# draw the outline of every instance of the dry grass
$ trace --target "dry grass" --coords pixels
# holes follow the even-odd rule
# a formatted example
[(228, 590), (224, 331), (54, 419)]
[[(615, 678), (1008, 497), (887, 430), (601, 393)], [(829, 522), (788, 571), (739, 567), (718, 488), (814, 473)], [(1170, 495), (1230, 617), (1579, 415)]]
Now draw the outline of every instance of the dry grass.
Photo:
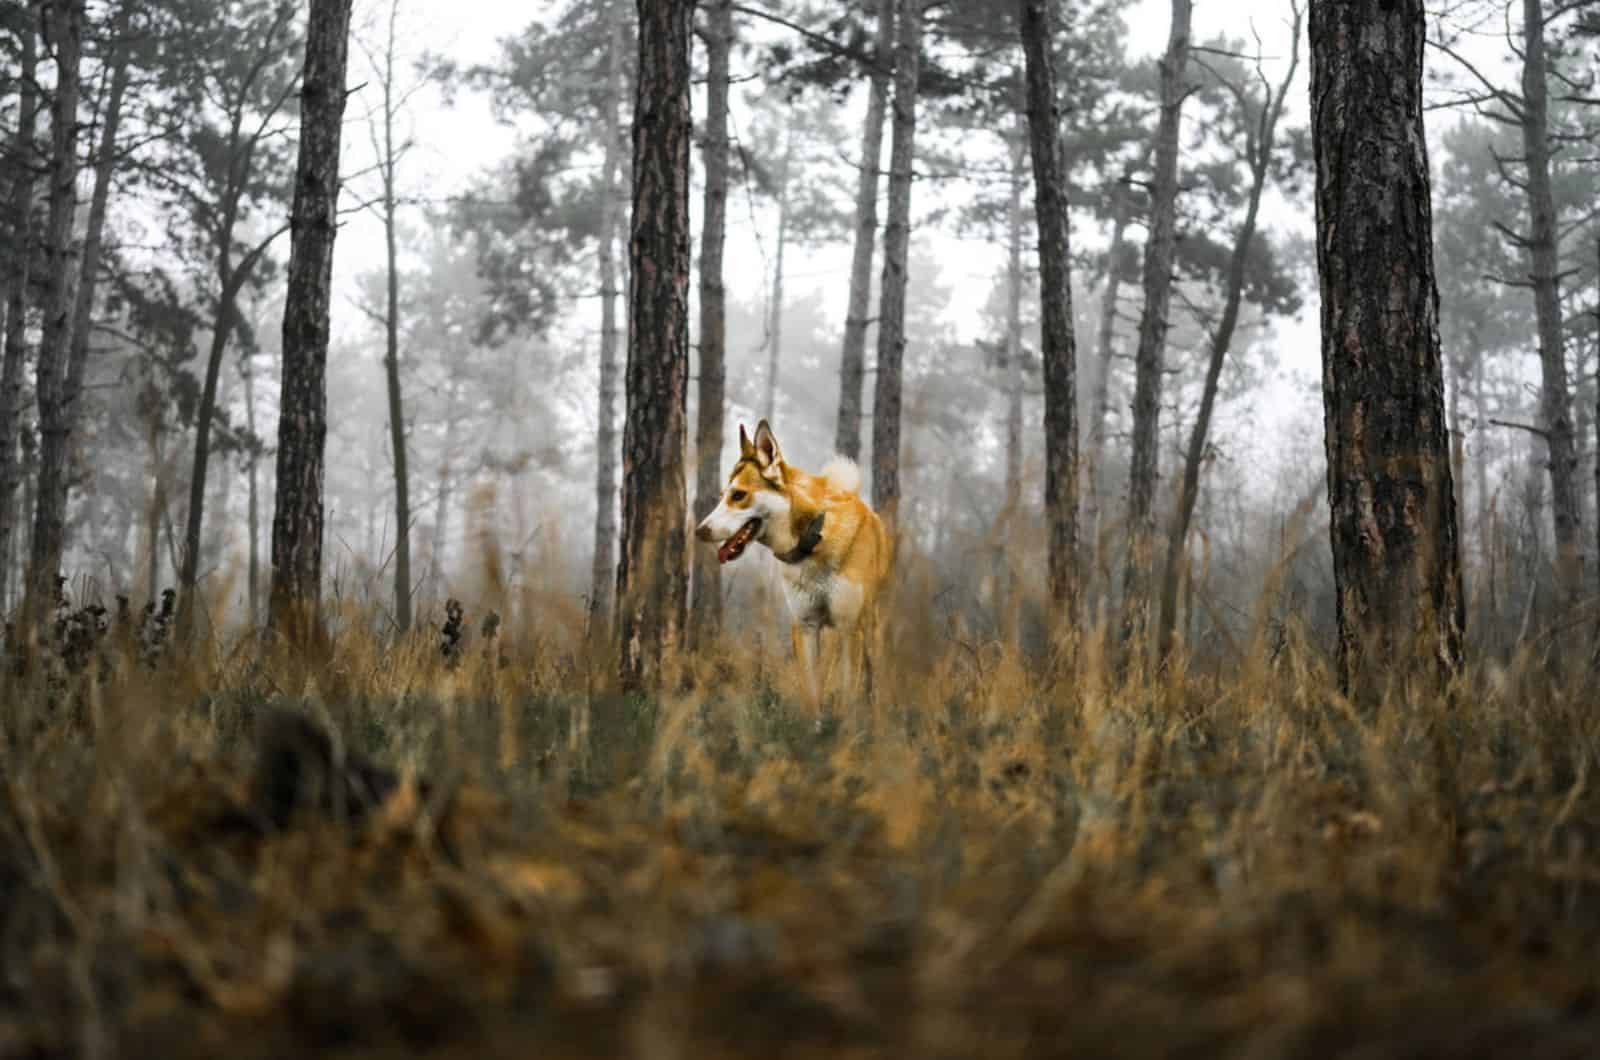
[[(489, 654), (475, 641), (454, 670), (441, 663), (430, 632), (384, 645), (346, 613), (330, 659), (314, 666), (250, 642), (211, 647), (147, 668), (115, 656), (107, 673), (61, 677), (42, 665), (5, 677), (0, 796), (0, 1056), (698, 1056), (1586, 1056), (1600, 1043), (1600, 871), (1593, 684), (1527, 661), (1465, 678), (1453, 702), (1399, 700), (1368, 716), (1340, 703), (1320, 655), (1296, 638), (1155, 676), (1114, 674), (1099, 635), (1088, 631), (1051, 665), (943, 619), (935, 601), (902, 599), (874, 705), (842, 704), (822, 718), (803, 710), (779, 637), (678, 661), (679, 686), (656, 699), (625, 699), (606, 692), (609, 658), (583, 649), (575, 605), (534, 593), (500, 594), (505, 632)], [(318, 719), (334, 737), (334, 765), (282, 733), (286, 709)], [(277, 828), (264, 785), (330, 795)], [(325, 782), (367, 768), (384, 783), (369, 788)], [(258, 770), (256, 733), (264, 721), (275, 763)], [(588, 716), (588, 743), (574, 748), (573, 719)]]

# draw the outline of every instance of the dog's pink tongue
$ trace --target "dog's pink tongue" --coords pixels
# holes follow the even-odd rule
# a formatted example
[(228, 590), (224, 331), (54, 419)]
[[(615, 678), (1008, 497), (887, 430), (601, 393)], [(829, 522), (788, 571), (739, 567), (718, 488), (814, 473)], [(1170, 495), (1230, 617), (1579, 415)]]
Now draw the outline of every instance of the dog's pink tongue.
[(756, 530), (759, 524), (758, 520), (751, 520), (743, 524), (737, 532), (722, 543), (718, 549), (719, 562), (725, 564), (739, 557), (751, 539), (755, 536)]

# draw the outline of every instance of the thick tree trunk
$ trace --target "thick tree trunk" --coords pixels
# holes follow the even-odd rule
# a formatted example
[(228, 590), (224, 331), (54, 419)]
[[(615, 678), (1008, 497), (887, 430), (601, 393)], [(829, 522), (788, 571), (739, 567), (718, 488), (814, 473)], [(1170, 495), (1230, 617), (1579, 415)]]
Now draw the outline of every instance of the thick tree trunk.
[(1066, 181), (1060, 145), (1058, 102), (1052, 52), (1055, 19), (1051, 0), (1022, 0), (1021, 32), (1027, 72), (1027, 94), (1039, 242), (1046, 451), (1045, 511), (1047, 526), (1048, 585), (1053, 614), (1058, 622), (1070, 622), (1075, 614), (1077, 592), (1076, 533), (1078, 494), (1075, 337), (1073, 327), (1070, 278), (1070, 235)]
[(685, 399), (688, 363), (688, 293), (690, 266), (689, 159), (692, 137), (690, 105), (690, 55), (694, 0), (639, 0), (639, 66), (635, 105), (630, 315), (623, 450), (622, 545), (617, 584), (620, 675), (625, 688), (638, 689), (659, 678), (663, 656), (680, 643), (687, 598), (685, 464), (686, 428)]
[(793, 144), (793, 125), (786, 129), (785, 151), (779, 166), (777, 197), (778, 219), (768, 334), (769, 363), (766, 381), (765, 416), (769, 423), (775, 421), (782, 350), (785, 268), (785, 258), (790, 220), (789, 214), (790, 172)]
[(37, 131), (37, 8), (29, 3), (18, 29), (21, 58), (16, 134), (6, 163), (9, 174), (8, 225), (11, 267), (6, 278), (4, 348), (0, 360), (0, 611), (9, 605), (15, 529), (25, 516), (15, 503), (18, 478), (17, 436), (19, 432), (22, 380), (26, 349), (26, 303), (34, 249), (30, 222), (34, 190), (35, 138)]
[(1167, 659), (1176, 629), (1180, 580), (1187, 567), (1187, 537), (1199, 491), (1200, 477), (1222, 372), (1240, 315), (1248, 256), (1256, 231), (1260, 205), (1270, 168), (1283, 101), (1298, 68), (1299, 17), (1297, 8), (1288, 68), (1275, 93), (1268, 85), (1266, 98), (1261, 100), (1262, 119), (1246, 138), (1245, 153), (1252, 175), (1245, 216), (1236, 237), (1228, 268), (1222, 313), (1210, 340), (1209, 358), (1199, 408), (1187, 442), (1180, 492), (1170, 526), (1160, 600), (1158, 639), (1158, 658)]
[[(721, 462), (725, 409), (725, 291), (723, 271), (729, 165), (728, 121), (730, 64), (733, 28), (731, 0), (711, 0), (707, 10), (707, 104), (703, 155), (705, 183), (700, 270), (700, 350), (696, 444), (695, 522), (704, 518), (718, 503), (722, 480)], [(713, 549), (695, 548), (692, 565), (692, 635), (697, 646), (706, 644), (721, 629), (721, 570)]]
[(873, 426), (873, 504), (894, 536), (899, 495), (899, 475), (902, 366), (905, 344), (905, 312), (918, 83), (924, 0), (898, 0), (888, 210), (884, 241), (884, 262), (881, 281)]
[(1549, 447), (1552, 506), (1556, 547), (1558, 592), (1570, 606), (1583, 592), (1580, 502), (1577, 481), (1578, 463), (1565, 358), (1559, 288), (1559, 253), (1556, 211), (1551, 180), (1551, 152), (1548, 129), (1548, 67), (1543, 0), (1523, 0), (1524, 22), (1521, 127), (1527, 172), (1526, 189), (1531, 225), (1526, 237), (1536, 314), (1541, 375), (1540, 416)]
[(620, 111), (623, 101), (624, 0), (610, 0), (604, 133), (605, 137), (599, 259), (601, 294), (601, 322), (597, 428), (596, 513), (591, 576), (590, 624), (609, 629), (616, 573), (617, 509), (617, 403), (619, 384), (617, 305), (618, 296), (617, 237), (622, 209), (621, 169), (623, 153)]
[(394, 95), (396, 28), (399, 4), (397, 0), (391, 4), (383, 76), (383, 156), (381, 168), (386, 254), (385, 368), (390, 440), (394, 476), (396, 533), (394, 560), (394, 601), (396, 630), (404, 634), (412, 622), (411, 507), (410, 502), (407, 435), (399, 360), (399, 280), (397, 256), (397, 209), (396, 186), (397, 152), (394, 137), (395, 102)]
[[(84, 0), (51, 0), (49, 7), (49, 35), (55, 51), (57, 74), (52, 113), (52, 154), (48, 216), (44, 244), (50, 263), (41, 341), (38, 352), (36, 389), (40, 434), (40, 455), (29, 566), (28, 595), (32, 619), (41, 622), (48, 617), (55, 600), (55, 580), (60, 571), (64, 542), (64, 500), (67, 483), (67, 428), (66, 363), (69, 357), (73, 303), (74, 251), (72, 233), (76, 196), (80, 67), (84, 10)], [(54, 500), (59, 496), (64, 499), (59, 508)]]
[(1130, 466), (1126, 564), (1124, 575), (1124, 633), (1136, 654), (1143, 654), (1150, 618), (1150, 586), (1153, 562), (1154, 504), (1157, 489), (1162, 377), (1175, 248), (1181, 113), (1187, 90), (1185, 82), (1193, 0), (1172, 0), (1172, 16), (1168, 45), (1160, 64), (1160, 104), (1142, 280), (1144, 299), (1137, 351)]
[(1432, 248), (1429, 174), (1422, 112), (1425, 17), (1423, 0), (1312, 0), (1310, 27), (1318, 264), (1321, 287), (1325, 418), (1332, 549), (1338, 603), (1340, 682), (1347, 693), (1368, 704), (1382, 694), (1385, 678), (1414, 663), (1430, 678), (1445, 678), (1459, 666), (1464, 619), (1453, 490), (1446, 433)]
[(316, 634), (322, 567), (324, 449), (326, 433), (325, 367), (329, 337), (330, 293), (339, 187), (340, 138), (344, 108), (351, 0), (311, 0), (301, 96), (300, 142), (291, 219), (291, 246), (283, 330), (283, 362), (276, 470), (277, 485), (273, 525), (270, 623), (295, 641)]
[(855, 226), (848, 304), (840, 364), (841, 383), (835, 448), (851, 460), (860, 460), (866, 338), (869, 322), (872, 268), (877, 238), (877, 205), (884, 122), (887, 109), (893, 47), (895, 0), (879, 0), (873, 70), (871, 75), (856, 195)]

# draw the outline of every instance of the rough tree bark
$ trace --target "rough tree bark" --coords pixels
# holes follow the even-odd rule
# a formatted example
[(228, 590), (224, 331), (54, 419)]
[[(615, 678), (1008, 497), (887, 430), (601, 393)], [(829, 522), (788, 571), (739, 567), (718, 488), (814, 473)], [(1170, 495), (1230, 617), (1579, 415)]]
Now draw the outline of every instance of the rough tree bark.
[(918, 83), (924, 0), (897, 0), (893, 112), (887, 220), (884, 239), (884, 261), (881, 280), (873, 425), (873, 506), (884, 519), (891, 535), (895, 535), (899, 490), (899, 475), (902, 366), (905, 344), (905, 312)]
[(605, 100), (603, 182), (599, 255), (601, 298), (600, 358), (597, 419), (596, 513), (591, 574), (590, 612), (591, 625), (609, 629), (616, 572), (617, 510), (617, 405), (619, 376), (616, 307), (618, 295), (617, 237), (622, 209), (621, 167), (623, 158), (622, 133), (619, 112), (623, 102), (624, 0), (610, 0), (608, 17), (607, 88)]
[(1160, 108), (1156, 136), (1142, 281), (1144, 300), (1136, 357), (1127, 526), (1128, 546), (1124, 572), (1123, 633), (1136, 653), (1143, 654), (1149, 624), (1150, 588), (1153, 560), (1154, 504), (1157, 487), (1162, 379), (1175, 246), (1181, 113), (1187, 90), (1185, 82), (1193, 0), (1173, 0), (1169, 41), (1160, 65)]
[(849, 294), (840, 365), (841, 384), (835, 447), (839, 453), (857, 461), (860, 457), (866, 338), (869, 322), (872, 270), (877, 238), (877, 205), (884, 122), (887, 109), (893, 47), (895, 0), (879, 0), (873, 69), (871, 73), (858, 176), (855, 210), (855, 231), (851, 265)]
[(632, 273), (623, 448), (622, 545), (617, 577), (619, 668), (624, 689), (636, 690), (659, 678), (664, 654), (680, 643), (687, 599), (687, 508), (685, 495), (686, 391), (688, 360), (688, 293), (690, 266), (689, 160), (692, 137), (690, 102), (690, 53), (694, 0), (638, 0), (639, 60), (634, 123), (633, 204), (630, 253)]
[(316, 635), (321, 583), (324, 459), (326, 428), (326, 360), (329, 337), (330, 293), (338, 197), (341, 129), (344, 110), (351, 0), (311, 0), (306, 37), (306, 57), (301, 90), (300, 138), (291, 220), (291, 246), (283, 327), (281, 399), (277, 449), (269, 622), (293, 642), (304, 642)]
[(21, 387), (26, 350), (26, 299), (34, 253), (31, 227), (37, 126), (37, 6), (28, 3), (17, 27), (20, 56), (17, 125), (7, 162), (10, 179), (8, 210), (11, 267), (6, 278), (6, 312), (3, 355), (0, 359), (0, 610), (8, 603), (15, 527), (25, 518), (15, 503), (18, 474), (17, 438), (20, 422)]
[(1338, 670), (1344, 691), (1368, 704), (1380, 697), (1384, 679), (1415, 662), (1432, 678), (1445, 678), (1459, 666), (1464, 618), (1454, 499), (1446, 429), (1432, 249), (1429, 171), (1423, 117), (1424, 0), (1313, 0), (1310, 9), (1311, 91), (1322, 326), (1326, 449), (1339, 635)]
[[(38, 351), (36, 386), (40, 436), (40, 451), (27, 589), (33, 617), (41, 622), (50, 614), (64, 546), (64, 502), (67, 468), (66, 364), (69, 354), (73, 297), (74, 251), (72, 235), (78, 165), (78, 115), (81, 80), (80, 68), (84, 11), (84, 0), (53, 0), (49, 5), (48, 31), (55, 50), (57, 75), (52, 108), (50, 195), (44, 244), (50, 263), (41, 340)], [(63, 503), (58, 509), (53, 499), (61, 495)]]
[[(1199, 491), (1201, 469), (1223, 369), (1240, 315), (1248, 257), (1256, 232), (1260, 205), (1269, 173), (1284, 100), (1298, 69), (1301, 10), (1298, 1), (1290, 4), (1293, 13), (1290, 63), (1275, 92), (1269, 84), (1256, 123), (1247, 130), (1243, 153), (1252, 178), (1245, 213), (1230, 256), (1221, 315), (1210, 337), (1210, 350), (1200, 405), (1187, 442), (1179, 495), (1170, 526), (1160, 598), (1158, 637), (1158, 658), (1166, 660), (1176, 630), (1179, 589), (1187, 563), (1187, 537)], [(1239, 107), (1248, 115), (1250, 107), (1249, 97), (1240, 87), (1229, 85)]]
[(1076, 524), (1078, 491), (1075, 350), (1070, 287), (1070, 236), (1066, 182), (1059, 134), (1059, 106), (1051, 48), (1054, 40), (1054, 0), (1022, 0), (1021, 36), (1024, 47), (1027, 78), (1027, 102), (1039, 240), (1046, 451), (1045, 505), (1047, 526), (1048, 589), (1056, 621), (1071, 621), (1076, 607)]
[(1535, 305), (1541, 374), (1540, 417), (1548, 446), (1559, 591), (1569, 606), (1583, 594), (1581, 505), (1577, 481), (1578, 461), (1565, 356), (1559, 288), (1559, 239), (1551, 176), (1551, 148), (1549, 135), (1548, 66), (1543, 0), (1522, 0), (1524, 13), (1521, 123), (1530, 225), (1527, 235), (1517, 237), (1527, 250)]
[[(723, 269), (729, 165), (728, 119), (731, 51), (733, 36), (732, 0), (710, 0), (706, 38), (707, 97), (703, 155), (705, 183), (700, 264), (700, 303), (698, 403), (695, 452), (697, 461), (694, 512), (697, 523), (719, 503), (722, 479), (721, 461), (725, 410), (725, 291)], [(697, 646), (706, 644), (721, 629), (721, 567), (712, 549), (693, 549), (692, 576), (693, 626), (691, 634)]]
[(400, 2), (391, 2), (381, 78), (382, 106), (382, 138), (379, 168), (386, 253), (385, 370), (391, 454), (393, 463), (396, 534), (394, 557), (394, 623), (400, 634), (409, 630), (412, 620), (411, 510), (407, 436), (399, 358), (400, 317), (397, 236), (397, 175), (398, 153), (394, 130), (397, 105), (394, 97), (396, 32)]

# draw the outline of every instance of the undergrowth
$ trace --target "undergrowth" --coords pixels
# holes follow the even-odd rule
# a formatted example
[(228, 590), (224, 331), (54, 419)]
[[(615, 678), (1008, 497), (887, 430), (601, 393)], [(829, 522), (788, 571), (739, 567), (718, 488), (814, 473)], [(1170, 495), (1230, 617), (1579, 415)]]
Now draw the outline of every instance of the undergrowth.
[(1471, 668), (1446, 695), (1405, 691), (1367, 712), (1341, 700), (1320, 651), (1295, 635), (1152, 673), (1115, 667), (1103, 631), (1085, 628), (1048, 656), (969, 636), (902, 603), (869, 702), (837, 690), (820, 712), (807, 708), (780, 639), (740, 637), (672, 661), (663, 693), (629, 697), (613, 690), (608, 652), (584, 645), (581, 620), (522, 604), (496, 630), (443, 658), (434, 628), (396, 639), (369, 634), (372, 615), (342, 614), (326, 654), (307, 659), (253, 637), (171, 646), (156, 658), (106, 642), (97, 664), (65, 668), (42, 656), (5, 672), (0, 826), (0, 1055), (9, 1056), (818, 1056), (1581, 1056), (1600, 1042), (1599, 802), (1591, 777), (1599, 727), (1590, 677), (1533, 657)]

